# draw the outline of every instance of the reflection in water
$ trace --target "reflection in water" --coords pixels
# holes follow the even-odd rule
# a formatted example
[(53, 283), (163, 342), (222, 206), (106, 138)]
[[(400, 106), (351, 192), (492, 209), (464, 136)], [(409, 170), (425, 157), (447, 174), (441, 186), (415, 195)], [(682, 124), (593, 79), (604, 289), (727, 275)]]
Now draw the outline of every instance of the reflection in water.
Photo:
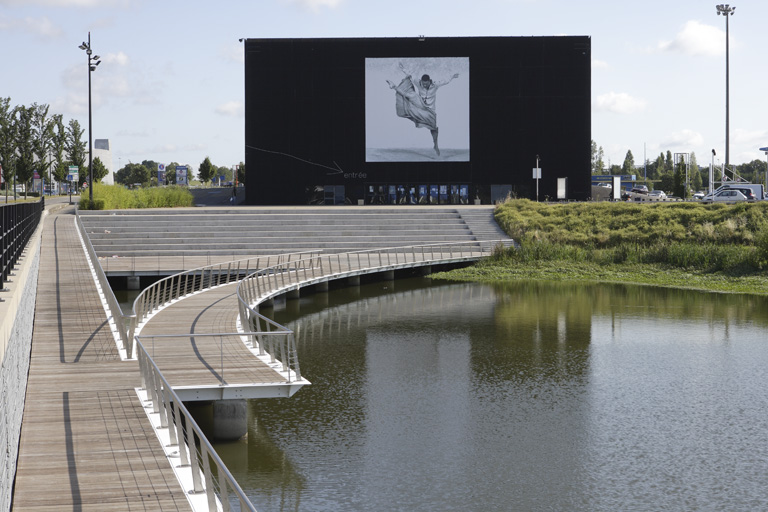
[(252, 422), (246, 440), (216, 447), (260, 511), (453, 510), (724, 510), (768, 508), (763, 489), (768, 482), (764, 433), (768, 427), (768, 404), (763, 392), (768, 381), (768, 348), (764, 342), (768, 303), (765, 298), (710, 294), (643, 287), (547, 283), (517, 283), (492, 286), (413, 279), (341, 290), (276, 305), (274, 318), (296, 330), (303, 374), (313, 383), (289, 399), (250, 401)]

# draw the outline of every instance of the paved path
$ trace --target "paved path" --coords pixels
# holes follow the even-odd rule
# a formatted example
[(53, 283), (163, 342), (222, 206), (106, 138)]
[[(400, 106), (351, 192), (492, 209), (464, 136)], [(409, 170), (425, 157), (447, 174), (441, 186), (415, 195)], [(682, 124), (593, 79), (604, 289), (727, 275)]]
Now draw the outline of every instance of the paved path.
[(170, 466), (134, 390), (140, 383), (137, 362), (121, 362), (76, 232), (72, 206), (44, 218), (39, 277), (30, 369), (12, 509), (16, 511), (147, 511), (192, 510)]

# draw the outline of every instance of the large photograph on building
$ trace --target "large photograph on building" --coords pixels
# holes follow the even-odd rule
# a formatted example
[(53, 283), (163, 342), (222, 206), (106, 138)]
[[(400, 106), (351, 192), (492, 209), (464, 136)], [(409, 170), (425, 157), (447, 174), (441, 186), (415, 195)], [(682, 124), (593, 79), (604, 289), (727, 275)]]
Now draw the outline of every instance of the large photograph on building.
[(365, 104), (366, 162), (418, 162), (469, 161), (469, 57), (425, 57), (413, 58), (403, 57), (399, 58), (365, 58)]

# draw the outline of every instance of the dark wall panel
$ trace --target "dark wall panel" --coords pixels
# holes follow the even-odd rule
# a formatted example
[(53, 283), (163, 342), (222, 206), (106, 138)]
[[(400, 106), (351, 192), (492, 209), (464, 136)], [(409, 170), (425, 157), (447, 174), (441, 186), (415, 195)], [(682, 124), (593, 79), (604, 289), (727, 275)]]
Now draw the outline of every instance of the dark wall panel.
[[(366, 186), (374, 184), (468, 184), (487, 201), (492, 184), (510, 184), (519, 196), (534, 198), (536, 185), (531, 173), (538, 153), (544, 175), (539, 184), (539, 198), (556, 197), (556, 178), (569, 177), (569, 198), (585, 199), (590, 196), (591, 91), (590, 38), (570, 37), (386, 38), (342, 39), (248, 39), (245, 44), (246, 160), (246, 201), (251, 204), (307, 204), (316, 185), (345, 185), (348, 201), (355, 203)], [(464, 57), (469, 63), (469, 100), (469, 161), (366, 161), (366, 58)], [(422, 128), (419, 140), (429, 140), (429, 132)]]

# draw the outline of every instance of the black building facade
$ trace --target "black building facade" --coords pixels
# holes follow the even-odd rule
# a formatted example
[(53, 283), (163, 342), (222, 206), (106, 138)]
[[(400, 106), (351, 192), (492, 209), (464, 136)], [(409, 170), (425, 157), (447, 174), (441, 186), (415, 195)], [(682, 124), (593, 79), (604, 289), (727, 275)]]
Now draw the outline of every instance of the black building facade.
[[(591, 40), (587, 36), (557, 37), (366, 38), (320, 39), (246, 39), (245, 44), (245, 105), (246, 203), (257, 205), (312, 204), (426, 204), (489, 203), (511, 194), (532, 199), (587, 199), (591, 193), (590, 168), (591, 120)], [(534, 179), (537, 160), (541, 179)]]

